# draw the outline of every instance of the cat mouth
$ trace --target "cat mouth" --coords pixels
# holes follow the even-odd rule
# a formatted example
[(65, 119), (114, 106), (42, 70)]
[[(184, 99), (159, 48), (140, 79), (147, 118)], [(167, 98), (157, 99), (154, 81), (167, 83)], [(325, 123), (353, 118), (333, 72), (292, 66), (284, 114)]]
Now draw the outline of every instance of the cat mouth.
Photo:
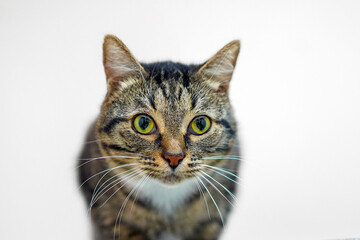
[(170, 174), (165, 176), (163, 179), (164, 182), (170, 184), (178, 183), (183, 179), (174, 173), (172, 173)]

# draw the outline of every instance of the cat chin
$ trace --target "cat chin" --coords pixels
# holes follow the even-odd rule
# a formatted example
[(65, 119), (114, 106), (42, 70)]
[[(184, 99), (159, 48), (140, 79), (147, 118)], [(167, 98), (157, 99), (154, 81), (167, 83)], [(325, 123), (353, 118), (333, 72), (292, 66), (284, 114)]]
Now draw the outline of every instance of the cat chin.
[(173, 173), (170, 174), (166, 176), (159, 180), (168, 185), (175, 185), (180, 183), (185, 180), (184, 178), (180, 177), (177, 175)]

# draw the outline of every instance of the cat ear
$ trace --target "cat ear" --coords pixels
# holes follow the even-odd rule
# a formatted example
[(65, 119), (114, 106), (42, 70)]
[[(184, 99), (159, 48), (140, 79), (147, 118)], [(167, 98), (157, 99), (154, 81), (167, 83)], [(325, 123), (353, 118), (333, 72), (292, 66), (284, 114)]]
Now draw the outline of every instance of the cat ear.
[(225, 46), (204, 64), (200, 68), (197, 72), (202, 79), (208, 83), (211, 87), (220, 92), (227, 92), (229, 85), (236, 63), (237, 59), (240, 49), (240, 42), (236, 40), (229, 43)]
[(112, 35), (108, 35), (104, 37), (103, 52), (103, 62), (108, 83), (110, 87), (114, 88), (118, 88), (124, 85), (128, 85), (127, 81), (130, 77), (143, 74), (145, 71), (138, 61), (134, 57), (124, 43), (116, 37)]

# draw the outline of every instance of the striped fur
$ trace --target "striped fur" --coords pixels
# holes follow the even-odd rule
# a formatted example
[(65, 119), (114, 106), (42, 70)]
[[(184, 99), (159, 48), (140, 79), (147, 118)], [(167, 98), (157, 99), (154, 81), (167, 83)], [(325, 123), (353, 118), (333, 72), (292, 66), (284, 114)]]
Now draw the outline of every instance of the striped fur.
[[(229, 84), (239, 51), (239, 42), (235, 41), (228, 44), (208, 61), (200, 65), (187, 65), (168, 61), (148, 64), (140, 64), (121, 41), (113, 36), (106, 36), (104, 44), (104, 64), (108, 87), (108, 91), (97, 120), (90, 128), (86, 144), (81, 155), (79, 174), (84, 194), (89, 205), (97, 239), (101, 240), (120, 239), (173, 239), (180, 240), (203, 239), (218, 239), (228, 216), (235, 198), (236, 183), (239, 164), (239, 149), (236, 137), (237, 128), (228, 96)], [(154, 133), (144, 135), (136, 132), (132, 124), (134, 118), (139, 114), (147, 114), (154, 120), (156, 127)], [(210, 130), (201, 136), (189, 133), (189, 125), (194, 118), (203, 115), (208, 116), (212, 121)], [(172, 169), (164, 158), (164, 153), (176, 154), (181, 153), (184, 157), (176, 168)]]

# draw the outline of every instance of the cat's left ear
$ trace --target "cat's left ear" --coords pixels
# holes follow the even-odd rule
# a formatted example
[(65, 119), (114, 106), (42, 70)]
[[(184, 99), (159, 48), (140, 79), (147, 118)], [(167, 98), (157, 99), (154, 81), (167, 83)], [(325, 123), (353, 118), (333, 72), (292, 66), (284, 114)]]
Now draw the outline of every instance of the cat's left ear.
[(240, 49), (240, 41), (236, 40), (229, 43), (225, 46), (204, 64), (200, 68), (197, 73), (200, 78), (207, 82), (209, 86), (220, 92), (227, 92), (229, 85), (236, 63)]

